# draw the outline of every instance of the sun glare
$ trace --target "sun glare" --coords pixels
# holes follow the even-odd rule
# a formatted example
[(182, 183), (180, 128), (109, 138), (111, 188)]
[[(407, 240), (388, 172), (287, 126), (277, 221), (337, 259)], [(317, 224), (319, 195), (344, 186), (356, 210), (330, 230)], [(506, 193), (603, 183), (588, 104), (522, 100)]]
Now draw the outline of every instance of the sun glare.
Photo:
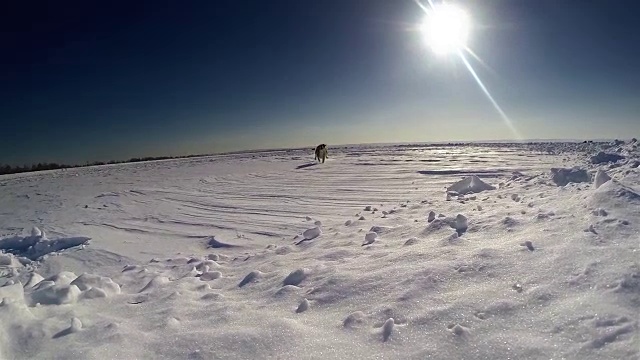
[(417, 5), (427, 14), (420, 28), (426, 42), (435, 54), (440, 55), (458, 55), (479, 86), (501, 117), (503, 121), (517, 139), (522, 139), (514, 124), (498, 104), (466, 58), (464, 53), (468, 53), (482, 64), (486, 65), (467, 45), (467, 41), (471, 25), (471, 19), (468, 13), (463, 9), (454, 5), (445, 3), (435, 4), (432, 0), (428, 0), (428, 5), (423, 5), (420, 0), (414, 0)]
[(466, 12), (456, 6), (448, 4), (439, 4), (429, 9), (425, 20), (422, 27), (422, 32), (428, 44), (435, 53), (443, 55), (447, 54), (456, 53), (465, 48), (468, 36), (470, 25), (470, 19)]

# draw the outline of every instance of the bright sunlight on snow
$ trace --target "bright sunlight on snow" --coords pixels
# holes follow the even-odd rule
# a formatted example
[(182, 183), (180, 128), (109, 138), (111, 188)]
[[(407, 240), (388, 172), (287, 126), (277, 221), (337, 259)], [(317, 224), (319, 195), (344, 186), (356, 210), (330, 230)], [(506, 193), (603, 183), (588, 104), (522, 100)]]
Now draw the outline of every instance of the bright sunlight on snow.
[(640, 280), (638, 249), (640, 234), (640, 160), (637, 141), (609, 143), (570, 143), (372, 146), (332, 148), (326, 164), (317, 164), (309, 150), (273, 151), (71, 169), (0, 177), (0, 359), (528, 359), (638, 359)]

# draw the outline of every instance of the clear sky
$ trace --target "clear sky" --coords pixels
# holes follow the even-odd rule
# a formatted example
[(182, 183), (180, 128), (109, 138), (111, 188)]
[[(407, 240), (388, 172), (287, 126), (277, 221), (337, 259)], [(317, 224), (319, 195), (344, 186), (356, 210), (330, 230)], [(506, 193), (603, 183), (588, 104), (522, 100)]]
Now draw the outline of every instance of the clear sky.
[[(417, 28), (426, 14), (411, 0), (327, 0), (101, 1), (70, 1), (17, 1), (4, 4), (0, 21), (0, 163), (18, 164), (45, 161), (72, 163), (157, 155), (175, 155), (276, 147), (312, 147), (319, 143), (412, 142), (514, 139), (513, 135), (459, 58), (433, 55)], [(628, 1), (557, 1), (478, 0), (457, 2), (471, 14), (473, 25), (468, 44), (487, 66), (468, 56), (469, 61), (523, 138), (628, 138), (640, 135), (640, 41), (639, 3)]]

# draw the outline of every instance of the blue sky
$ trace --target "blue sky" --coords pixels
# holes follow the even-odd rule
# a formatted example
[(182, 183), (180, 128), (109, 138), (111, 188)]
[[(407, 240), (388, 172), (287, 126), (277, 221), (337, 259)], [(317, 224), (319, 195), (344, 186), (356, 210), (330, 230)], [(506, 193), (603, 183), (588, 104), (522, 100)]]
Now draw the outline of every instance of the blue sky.
[[(41, 2), (37, 4), (11, 4), (1, 16), (0, 120), (3, 136), (0, 145), (0, 163), (17, 164), (50, 161), (73, 163), (144, 156), (218, 152), (257, 148), (311, 146), (318, 143), (411, 142), (482, 140), (507, 140), (515, 138), (458, 57), (435, 57), (416, 28), (425, 15), (413, 1), (356, 0), (184, 1), (140, 1), (132, 2)], [(636, 16), (640, 7), (635, 2), (470, 0), (453, 2), (465, 7), (474, 22), (468, 45), (489, 68), (468, 57), (471, 64), (523, 138), (628, 138), (640, 135), (640, 31)]]

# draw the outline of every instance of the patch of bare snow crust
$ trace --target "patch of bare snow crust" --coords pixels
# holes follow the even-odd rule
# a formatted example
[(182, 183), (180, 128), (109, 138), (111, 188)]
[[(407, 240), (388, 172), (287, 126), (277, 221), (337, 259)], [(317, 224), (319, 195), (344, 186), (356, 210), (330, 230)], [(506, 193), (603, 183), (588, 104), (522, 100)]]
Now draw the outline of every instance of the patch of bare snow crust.
[(270, 151), (155, 162), (94, 167), (0, 177), (0, 359), (370, 359), (639, 359), (640, 269), (640, 153), (637, 140), (608, 143), (469, 144), (332, 147), (332, 157), (323, 164), (302, 167), (314, 156), (309, 150)]

